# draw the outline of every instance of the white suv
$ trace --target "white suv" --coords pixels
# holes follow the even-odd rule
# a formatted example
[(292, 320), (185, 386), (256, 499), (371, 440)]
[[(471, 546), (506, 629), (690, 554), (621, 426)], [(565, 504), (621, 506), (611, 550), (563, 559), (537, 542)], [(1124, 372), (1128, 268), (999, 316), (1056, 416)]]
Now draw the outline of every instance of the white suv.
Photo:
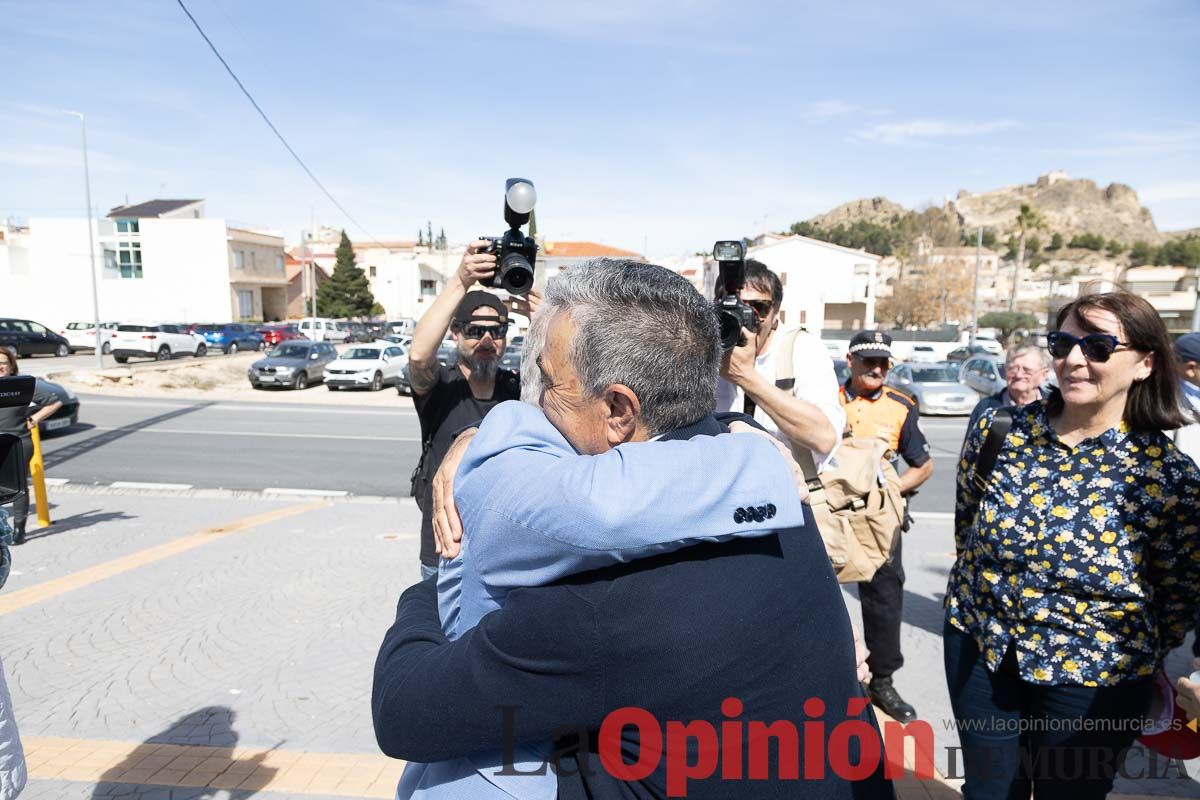
[(316, 341), (344, 342), (348, 336), (348, 332), (332, 319), (322, 318), (303, 318), (298, 325), (299, 332), (311, 340)]
[(110, 337), (110, 352), (118, 363), (126, 363), (130, 357), (144, 357), (164, 361), (183, 354), (201, 357), (207, 354), (207, 344), (189, 332), (185, 326), (168, 323), (120, 323)]

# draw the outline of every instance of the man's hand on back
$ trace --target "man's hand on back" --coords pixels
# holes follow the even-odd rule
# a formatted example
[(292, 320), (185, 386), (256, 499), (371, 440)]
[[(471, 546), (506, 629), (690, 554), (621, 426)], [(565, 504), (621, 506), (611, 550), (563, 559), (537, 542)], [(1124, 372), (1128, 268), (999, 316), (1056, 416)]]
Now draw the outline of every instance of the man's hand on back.
[(447, 452), (432, 481), (433, 511), (432, 519), (435, 542), (435, 552), (447, 559), (452, 559), (459, 554), (461, 541), (463, 533), (461, 520), (457, 511), (453, 494), (453, 479), (470, 443), (478, 429), (470, 428), (459, 435)]
[(807, 501), (809, 494), (803, 471), (795, 460), (789, 448), (782, 442), (772, 435), (746, 423), (738, 421), (734, 421), (729, 424), (729, 432), (738, 434), (753, 433), (767, 438), (783, 456), (791, 469), (792, 475), (802, 501)]

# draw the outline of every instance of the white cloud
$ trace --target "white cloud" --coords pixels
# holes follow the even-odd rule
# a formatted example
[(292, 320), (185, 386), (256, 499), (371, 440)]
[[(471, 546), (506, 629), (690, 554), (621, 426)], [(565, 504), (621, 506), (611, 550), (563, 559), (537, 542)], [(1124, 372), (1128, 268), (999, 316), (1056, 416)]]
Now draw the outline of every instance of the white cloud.
[(804, 112), (804, 116), (813, 121), (824, 121), (851, 114), (860, 110), (858, 106), (839, 100), (825, 100), (809, 106)]
[(958, 138), (978, 136), (1015, 128), (1020, 125), (1014, 120), (998, 120), (981, 122), (927, 119), (902, 122), (881, 123), (870, 127), (857, 135), (860, 139), (885, 143), (895, 143), (920, 139), (943, 138)]

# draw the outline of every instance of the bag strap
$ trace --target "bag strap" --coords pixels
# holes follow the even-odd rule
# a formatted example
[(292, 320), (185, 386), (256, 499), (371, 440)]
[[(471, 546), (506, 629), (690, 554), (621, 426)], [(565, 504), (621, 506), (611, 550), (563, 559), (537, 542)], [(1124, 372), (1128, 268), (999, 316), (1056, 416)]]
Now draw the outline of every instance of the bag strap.
[(972, 481), (976, 489), (981, 492), (986, 490), (988, 480), (995, 466), (1000, 451), (1012, 425), (1013, 419), (1011, 407), (1003, 407), (996, 410), (986, 436), (976, 460)]

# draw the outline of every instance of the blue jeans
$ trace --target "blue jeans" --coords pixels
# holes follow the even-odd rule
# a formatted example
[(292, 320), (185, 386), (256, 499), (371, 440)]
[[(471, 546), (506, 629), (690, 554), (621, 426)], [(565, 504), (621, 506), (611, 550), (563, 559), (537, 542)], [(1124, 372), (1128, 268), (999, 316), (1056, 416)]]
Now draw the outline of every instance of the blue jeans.
[[(943, 637), (945, 670), (953, 710), (963, 750), (961, 766), (951, 770), (964, 777), (963, 800), (1028, 800), (1033, 791), (1038, 798), (1070, 798), (1074, 800), (1102, 800), (1112, 788), (1113, 779), (1150, 706), (1152, 679), (1129, 681), (1113, 686), (1091, 688), (1072, 685), (1049, 686), (1025, 682), (1019, 674), (1014, 649), (1008, 651), (995, 673), (990, 672), (973, 638), (945, 622)], [(1095, 720), (1086, 727), (1079, 720)]]
[(422, 563), (420, 565), (420, 579), (423, 581), (438, 574), (438, 566), (428, 566)]

